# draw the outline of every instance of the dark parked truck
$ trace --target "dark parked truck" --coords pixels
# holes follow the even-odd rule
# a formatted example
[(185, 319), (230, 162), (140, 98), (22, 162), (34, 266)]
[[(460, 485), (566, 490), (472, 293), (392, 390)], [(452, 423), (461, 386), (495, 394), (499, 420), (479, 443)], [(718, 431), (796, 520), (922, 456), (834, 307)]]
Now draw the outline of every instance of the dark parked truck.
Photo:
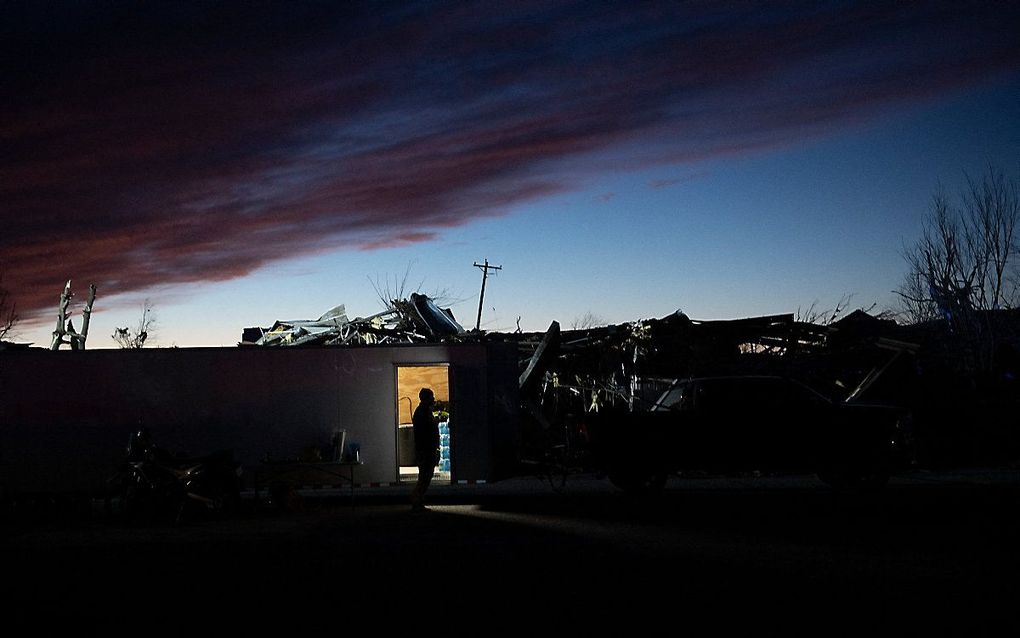
[(778, 377), (742, 376), (686, 379), (674, 382), (648, 411), (592, 413), (586, 422), (596, 463), (620, 489), (637, 492), (660, 489), (670, 473), (686, 471), (729, 473), (752, 471), (802, 473), (815, 473), (825, 482), (840, 488), (871, 488), (884, 486), (891, 474), (911, 465), (909, 413), (899, 408), (834, 402), (797, 381)]

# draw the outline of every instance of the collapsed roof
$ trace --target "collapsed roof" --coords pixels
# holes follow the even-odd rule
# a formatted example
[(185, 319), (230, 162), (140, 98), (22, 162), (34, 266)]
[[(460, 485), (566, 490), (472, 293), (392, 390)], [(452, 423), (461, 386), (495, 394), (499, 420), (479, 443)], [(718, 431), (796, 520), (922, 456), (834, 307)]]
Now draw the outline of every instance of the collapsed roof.
[(336, 306), (314, 320), (278, 320), (269, 328), (246, 328), (240, 345), (277, 346), (346, 345), (360, 345), (398, 343), (417, 343), (439, 341), (465, 333), (464, 328), (458, 323), (449, 309), (440, 309), (431, 298), (413, 292), (407, 300), (393, 300), (388, 309), (368, 317), (348, 318), (344, 304)]
[(829, 326), (799, 321), (792, 313), (731, 320), (697, 321), (678, 311), (662, 318), (563, 331), (555, 321), (546, 332), (501, 332), (465, 331), (449, 309), (440, 308), (426, 295), (412, 293), (408, 299), (392, 300), (386, 310), (367, 317), (349, 318), (343, 305), (334, 307), (315, 320), (276, 321), (271, 328), (247, 328), (241, 344), (276, 347), (366, 345), (451, 342), (509, 342), (518, 344), (522, 392), (540, 392), (538, 384), (590, 385), (611, 394), (634, 396), (638, 390), (635, 379), (650, 383), (644, 391), (653, 393), (655, 380), (669, 380), (684, 376), (759, 371), (808, 374), (827, 385), (833, 393), (844, 396), (884, 371), (898, 354), (916, 349), (916, 345), (890, 338), (897, 335), (895, 323), (858, 311)]
[(798, 377), (835, 400), (859, 399), (864, 392), (872, 397), (886, 385), (892, 383), (902, 370), (890, 374), (892, 367), (918, 348), (916, 344), (897, 339), (896, 324), (861, 312), (848, 321), (822, 325), (799, 321), (792, 313), (732, 320), (696, 321), (679, 311), (666, 317), (580, 330), (560, 330), (556, 321), (545, 334), (502, 336), (519, 339), (522, 371), (520, 380), (521, 392), (542, 395), (557, 387), (582, 397), (595, 410), (595, 398), (624, 402), (632, 408), (654, 400), (663, 387), (676, 378), (755, 373)]

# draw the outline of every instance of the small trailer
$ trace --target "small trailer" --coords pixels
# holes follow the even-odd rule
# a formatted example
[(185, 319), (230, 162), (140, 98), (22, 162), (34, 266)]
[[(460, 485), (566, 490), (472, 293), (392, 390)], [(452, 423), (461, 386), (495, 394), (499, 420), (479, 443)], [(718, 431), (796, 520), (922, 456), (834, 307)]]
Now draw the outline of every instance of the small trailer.
[[(417, 470), (407, 452), (410, 419), (421, 387), (431, 387), (446, 411), (444, 453), (436, 482), (481, 483), (498, 481), (515, 473), (521, 443), (518, 410), (518, 350), (513, 344), (497, 343), (441, 343), (299, 348), (169, 348), (125, 350), (52, 351), (33, 348), (0, 351), (0, 496), (44, 492), (98, 493), (123, 458), (130, 433), (144, 426), (163, 449), (184, 455), (199, 455), (222, 449), (232, 450), (249, 488), (262, 467), (281, 461), (329, 461), (358, 459), (350, 476), (357, 487), (413, 483)], [(343, 449), (335, 450), (339, 435)]]

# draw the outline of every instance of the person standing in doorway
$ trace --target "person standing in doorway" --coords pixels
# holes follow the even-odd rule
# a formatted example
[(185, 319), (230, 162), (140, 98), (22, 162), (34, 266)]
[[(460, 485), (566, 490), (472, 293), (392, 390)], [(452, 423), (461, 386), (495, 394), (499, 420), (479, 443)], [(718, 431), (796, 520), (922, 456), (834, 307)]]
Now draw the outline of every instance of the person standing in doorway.
[(411, 495), (412, 511), (423, 511), (427, 509), (424, 504), (424, 497), (433, 477), (436, 466), (439, 460), (439, 448), (440, 440), (438, 422), (433, 413), (435, 398), (433, 391), (428, 388), (422, 388), (419, 393), (420, 404), (413, 413), (412, 420), (416, 462), (418, 469), (418, 475), (416, 483)]

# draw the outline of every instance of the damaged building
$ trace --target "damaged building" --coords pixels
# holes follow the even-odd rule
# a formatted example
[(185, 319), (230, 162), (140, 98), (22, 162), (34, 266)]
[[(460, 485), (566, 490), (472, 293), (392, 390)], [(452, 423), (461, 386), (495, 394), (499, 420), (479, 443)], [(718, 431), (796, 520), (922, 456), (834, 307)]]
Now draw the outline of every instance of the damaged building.
[[(884, 403), (916, 409), (932, 460), (956, 452), (962, 429), (944, 417), (949, 394), (932, 381), (932, 370), (950, 368), (949, 359), (930, 344), (945, 340), (934, 326), (902, 326), (859, 310), (827, 325), (801, 322), (792, 313), (723, 321), (697, 321), (678, 311), (665, 317), (579, 330), (562, 330), (556, 321), (543, 332), (488, 332), (464, 329), (451, 312), (424, 295), (414, 294), (371, 316), (350, 318), (342, 304), (310, 320), (281, 320), (266, 328), (245, 328), (238, 347), (65, 351), (24, 348), (0, 352), (0, 385), (6, 395), (0, 405), (0, 488), (4, 493), (31, 490), (98, 490), (122, 457), (129, 433), (146, 426), (163, 448), (184, 454), (200, 454), (216, 449), (233, 449), (251, 487), (261, 467), (276, 461), (317, 462), (358, 459), (352, 475), (356, 485), (391, 485), (411, 482), (416, 477), (410, 423), (420, 387), (433, 387), (444, 415), (443, 450), (437, 480), (456, 483), (493, 482), (520, 473), (523, 462), (557, 440), (551, 435), (577, 415), (593, 411), (644, 410), (676, 379), (710, 375), (767, 374), (796, 378), (833, 400)], [(1015, 453), (1018, 436), (999, 419), (995, 428), (981, 422), (968, 430), (975, 445)], [(998, 361), (1002, 378), (1013, 379), (994, 415), (1016, 406), (1016, 349), (1006, 349)]]
[(0, 494), (30, 491), (101, 491), (106, 478), (121, 461), (130, 433), (144, 426), (162, 448), (187, 457), (229, 448), (243, 467), (245, 484), (253, 488), (261, 467), (280, 462), (322, 463), (357, 460), (350, 475), (356, 485), (387, 485), (413, 482), (417, 473), (407, 440), (412, 411), (422, 386), (432, 387), (445, 413), (443, 456), (437, 482), (492, 482), (512, 474), (519, 449), (517, 348), (509, 343), (446, 339), (464, 331), (449, 313), (438, 309), (428, 297), (415, 295), (392, 310), (366, 319), (347, 320), (341, 305), (313, 321), (278, 322), (253, 341), (258, 347), (96, 350), (57, 352), (31, 348), (5, 351), (0, 358), (0, 384), (6, 396), (0, 405)]

